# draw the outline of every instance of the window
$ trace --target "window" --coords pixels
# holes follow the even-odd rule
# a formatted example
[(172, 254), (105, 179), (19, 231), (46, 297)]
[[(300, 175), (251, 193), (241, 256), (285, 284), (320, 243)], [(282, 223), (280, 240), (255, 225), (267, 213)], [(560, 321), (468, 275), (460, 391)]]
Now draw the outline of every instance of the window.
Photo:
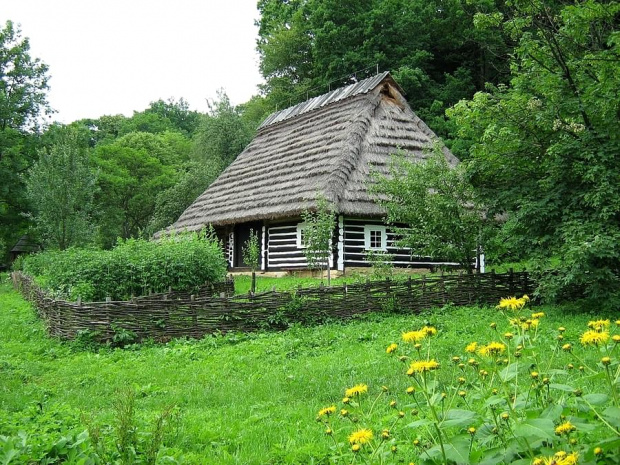
[(387, 251), (387, 239), (386, 228), (385, 226), (365, 225), (364, 228), (364, 241), (366, 250), (378, 250)]
[(305, 242), (304, 231), (306, 227), (306, 222), (301, 222), (303, 223), (298, 223), (297, 228), (297, 240), (296, 242), (297, 248), (304, 248), (306, 247)]

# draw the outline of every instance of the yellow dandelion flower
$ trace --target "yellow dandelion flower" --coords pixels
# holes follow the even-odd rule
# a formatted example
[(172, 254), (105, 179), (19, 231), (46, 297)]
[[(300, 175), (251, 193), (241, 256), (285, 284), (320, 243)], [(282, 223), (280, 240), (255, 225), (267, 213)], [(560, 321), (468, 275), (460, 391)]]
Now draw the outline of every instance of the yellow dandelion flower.
[(616, 320), (615, 322), (616, 326), (620, 326), (620, 320)]
[(353, 444), (351, 449), (352, 449), (353, 452), (359, 452), (359, 451), (361, 448), (362, 447), (358, 444)]
[(559, 436), (562, 435), (567, 435), (577, 429), (575, 425), (574, 425), (568, 421), (561, 424), (555, 428), (555, 434)]
[(507, 309), (517, 311), (524, 307), (529, 300), (529, 296), (525, 295), (521, 298), (512, 297), (504, 298), (500, 299), (500, 304), (496, 307), (499, 309)]
[(506, 347), (504, 344), (497, 342), (492, 342), (478, 349), (478, 354), (488, 357), (501, 355), (506, 349)]
[(328, 416), (336, 412), (336, 408), (335, 406), (332, 406), (321, 409), (318, 413), (318, 415), (319, 417)]
[(361, 429), (352, 433), (348, 438), (350, 444), (365, 444), (369, 442), (373, 437), (373, 432), (369, 429)]
[(531, 317), (533, 318), (531, 319), (539, 319), (545, 316), (545, 313), (543, 312), (538, 312), (536, 313), (532, 313)]
[(578, 453), (574, 452), (573, 453), (566, 455), (566, 454), (560, 457), (557, 457), (557, 453), (556, 456), (556, 464), (559, 465), (576, 465), (578, 462)]
[(600, 320), (589, 321), (588, 323), (588, 327), (594, 330), (599, 331), (609, 328), (610, 324), (610, 319), (604, 320), (598, 319)]
[(394, 352), (398, 347), (398, 345), (394, 343), (393, 343), (389, 345), (386, 350), (386, 353), (390, 354)]
[(612, 338), (613, 342), (617, 344), (620, 343), (620, 335), (613, 335)]
[(505, 338), (509, 340), (513, 338), (515, 336), (512, 333), (508, 332), (507, 331), (504, 335), (504, 339)]
[(606, 366), (610, 365), (611, 361), (611, 358), (607, 356), (606, 356), (601, 359), (601, 363), (605, 366)]
[(596, 455), (602, 455), (603, 453), (603, 451), (601, 447), (596, 447), (593, 452), (595, 456)]
[(345, 391), (345, 396), (348, 397), (358, 396), (367, 392), (368, 388), (369, 387), (365, 384), (359, 384), (350, 388)]
[(478, 345), (477, 342), (472, 342), (466, 346), (465, 351), (469, 353), (474, 353), (476, 350)]
[(426, 336), (432, 336), (437, 334), (437, 330), (435, 327), (429, 326), (424, 326), (420, 331), (425, 333)]
[(433, 359), (428, 361), (415, 361), (411, 363), (409, 371), (411, 371), (411, 374), (420, 373), (431, 371), (439, 368), (440, 364)]
[(426, 333), (422, 331), (410, 331), (402, 334), (402, 338), (404, 342), (412, 343), (416, 343), (422, 340), (426, 337)]
[(581, 335), (580, 342), (584, 345), (593, 345), (598, 346), (606, 343), (609, 339), (609, 334), (606, 330), (601, 332), (594, 330), (588, 330)]

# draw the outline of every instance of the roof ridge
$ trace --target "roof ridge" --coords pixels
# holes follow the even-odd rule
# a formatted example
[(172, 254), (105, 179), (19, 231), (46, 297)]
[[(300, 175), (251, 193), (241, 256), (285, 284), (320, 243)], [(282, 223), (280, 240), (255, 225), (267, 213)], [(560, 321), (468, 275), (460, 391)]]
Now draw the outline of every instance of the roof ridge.
[(259, 131), (264, 128), (289, 119), (310, 111), (324, 107), (326, 105), (357, 95), (366, 93), (375, 88), (381, 82), (391, 74), (388, 70), (384, 72), (354, 83), (341, 87), (329, 92), (306, 100), (306, 101), (272, 113), (260, 124), (257, 130)]

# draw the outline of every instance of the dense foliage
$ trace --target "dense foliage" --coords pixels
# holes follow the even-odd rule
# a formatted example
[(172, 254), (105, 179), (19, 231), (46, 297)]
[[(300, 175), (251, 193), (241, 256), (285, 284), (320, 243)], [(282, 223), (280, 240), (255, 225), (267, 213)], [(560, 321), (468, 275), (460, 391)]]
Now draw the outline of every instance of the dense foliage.
[(620, 3), (586, 0), (578, 2), (512, 2), (509, 16), (495, 25), (519, 40), (511, 62), (512, 76), (509, 86), (490, 87), (470, 100), (459, 103), (450, 113), (459, 128), (460, 137), (472, 141), (470, 170), (471, 178), (492, 213), (508, 218), (503, 230), (508, 252), (537, 257), (542, 268), (548, 268), (552, 257), (560, 258), (556, 273), (543, 273), (542, 295), (551, 298), (588, 297), (596, 302), (616, 307), (620, 301), (620, 138), (620, 122), (620, 33), (617, 29)]
[(393, 158), (388, 177), (377, 177), (377, 184), (373, 186), (380, 203), (387, 212), (386, 221), (392, 224), (399, 237), (399, 244), (409, 249), (413, 255), (456, 262), (469, 271), (476, 258), (476, 254), (482, 242), (482, 236), (485, 225), (485, 212), (472, 186), (467, 179), (463, 164), (451, 167), (446, 159), (441, 147), (437, 147), (423, 162), (410, 162), (401, 154)]
[(50, 250), (27, 257), (23, 262), (23, 270), (27, 273), (38, 277), (41, 283), (59, 296), (74, 299), (81, 297), (83, 301), (101, 301), (109, 297), (115, 300), (124, 300), (134, 296), (145, 295), (151, 292), (165, 292), (169, 289), (185, 291), (197, 288), (203, 285), (222, 281), (226, 274), (226, 264), (220, 243), (209, 233), (193, 234), (165, 237), (156, 242), (136, 239), (122, 240), (112, 250), (84, 249), (69, 249), (65, 251)]
[(8, 250), (27, 229), (28, 221), (21, 213), (29, 210), (23, 176), (36, 158), (36, 149), (40, 136), (39, 117), (50, 112), (47, 102), (48, 76), (48, 67), (38, 59), (31, 56), (29, 39), (22, 37), (20, 29), (9, 20), (0, 30), (0, 171), (1, 175), (0, 190), (0, 264)]

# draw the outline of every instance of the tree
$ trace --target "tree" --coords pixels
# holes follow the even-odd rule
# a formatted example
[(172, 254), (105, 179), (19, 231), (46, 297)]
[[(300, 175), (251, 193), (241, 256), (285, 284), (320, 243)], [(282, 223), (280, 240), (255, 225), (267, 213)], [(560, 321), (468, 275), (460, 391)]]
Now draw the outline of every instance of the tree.
[(107, 248), (114, 245), (118, 237), (124, 238), (146, 236), (148, 226), (154, 214), (157, 195), (174, 185), (178, 179), (184, 155), (174, 151), (174, 145), (162, 134), (157, 135), (148, 133), (130, 133), (109, 144), (97, 145), (94, 151), (94, 160), (100, 171), (98, 182), (99, 191), (95, 200), (98, 206), (99, 244)]
[(557, 259), (556, 273), (542, 273), (539, 292), (547, 299), (571, 299), (585, 297), (600, 305), (616, 306), (620, 300), (620, 135), (618, 129), (620, 121), (620, 33), (617, 29), (620, 3), (592, 0), (547, 2), (512, 1), (510, 15), (503, 21), (480, 22), (501, 30), (519, 42), (511, 64), (513, 74), (509, 86), (490, 87), (451, 109), (450, 115), (459, 128), (459, 135), (471, 143), (470, 176), (489, 207), (491, 213), (508, 217), (502, 232), (512, 248), (536, 259), (540, 267), (548, 270), (551, 259)]
[(377, 177), (377, 182), (373, 187), (379, 203), (386, 211), (386, 222), (394, 227), (396, 233), (400, 238), (398, 242), (400, 246), (410, 248), (412, 254), (456, 262), (471, 273), (471, 266), (475, 259), (484, 226), (484, 211), (472, 186), (467, 180), (464, 165), (449, 166), (441, 147), (437, 147), (427, 159), (421, 162), (411, 162), (402, 154), (396, 154), (393, 158), (388, 177)]
[(302, 217), (304, 224), (302, 231), (302, 235), (303, 251), (310, 268), (320, 270), (322, 279), (324, 269), (327, 269), (327, 274), (328, 286), (331, 285), (332, 240), (335, 224), (336, 215), (333, 207), (324, 196), (318, 195), (316, 202), (316, 209), (302, 212)]
[[(31, 57), (29, 39), (21, 37), (21, 30), (8, 20), (0, 32), (0, 171), (2, 178), (0, 185), (0, 238), (9, 247), (26, 231), (28, 220), (22, 213), (28, 211), (26, 192), (23, 177), (37, 157), (39, 117), (51, 112), (47, 102), (48, 78), (48, 67), (38, 59)], [(0, 261), (7, 250), (4, 247), (0, 252)]]
[(251, 140), (254, 134), (253, 130), (242, 117), (239, 109), (232, 105), (225, 92), (221, 89), (218, 93), (218, 99), (209, 103), (210, 112), (203, 117), (193, 141), (192, 158), (196, 161), (202, 163), (218, 162), (221, 170), (225, 169), (244, 149)]
[(88, 150), (80, 141), (79, 135), (74, 130), (65, 130), (57, 139), (56, 143), (48, 150), (42, 149), (39, 153), (39, 158), (28, 172), (26, 183), (27, 194), (34, 211), (32, 215), (36, 228), (45, 246), (62, 250), (72, 246), (84, 245), (92, 241), (94, 229), (92, 216), (93, 210), (93, 198), (96, 186), (96, 175), (91, 168)]
[(260, 250), (261, 248), (259, 243), (258, 234), (251, 228), (249, 237), (242, 246), (243, 261), (251, 268), (252, 274), (251, 292), (255, 294), (256, 288), (256, 275), (255, 273), (259, 266), (260, 254)]

